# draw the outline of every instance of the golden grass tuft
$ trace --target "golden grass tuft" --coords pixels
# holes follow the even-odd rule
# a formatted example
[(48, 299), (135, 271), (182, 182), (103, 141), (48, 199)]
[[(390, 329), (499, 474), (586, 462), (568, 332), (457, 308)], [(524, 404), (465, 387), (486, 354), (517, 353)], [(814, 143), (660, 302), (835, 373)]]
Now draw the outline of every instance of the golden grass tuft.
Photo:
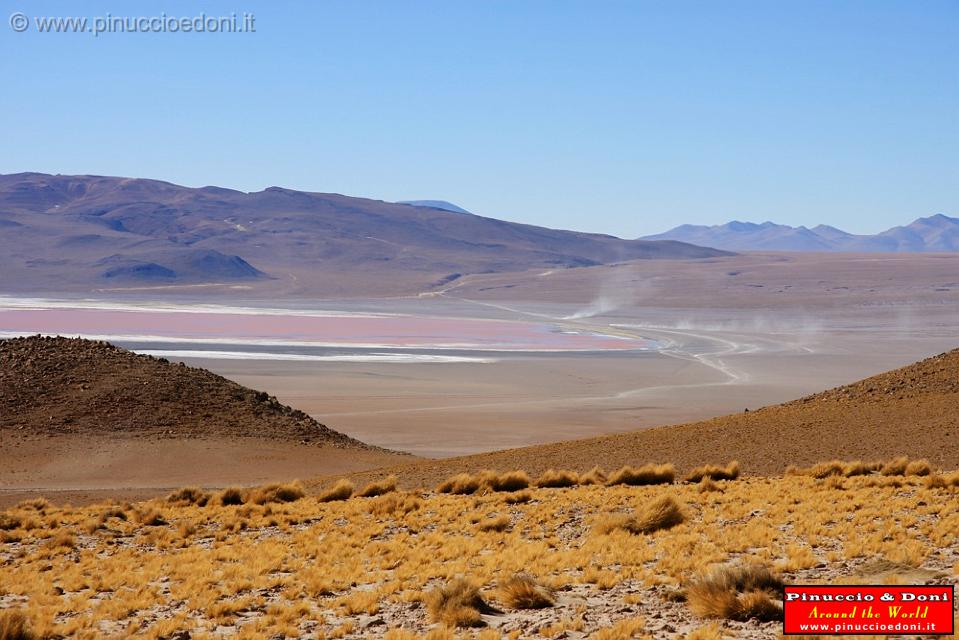
[(698, 492), (703, 493), (722, 491), (720, 485), (711, 478), (707, 476), (700, 480), (698, 484)]
[(948, 474), (934, 474), (925, 477), (925, 486), (930, 489), (954, 487), (959, 487), (959, 471)]
[(7, 531), (19, 528), (23, 520), (16, 515), (0, 512), (0, 530)]
[(346, 479), (339, 479), (334, 485), (318, 495), (317, 500), (324, 503), (329, 502), (347, 500), (353, 495), (354, 487), (353, 483)]
[(439, 484), (436, 488), (436, 493), (444, 493), (458, 495), (470, 495), (476, 492), (480, 488), (481, 484), (479, 479), (467, 473), (460, 473), (449, 478)]
[(525, 471), (514, 471), (498, 474), (492, 471), (487, 471), (481, 474), (482, 484), (489, 488), (490, 490), (498, 492), (503, 491), (511, 492), (525, 489), (529, 487), (531, 483), (529, 476)]
[(270, 503), (282, 503), (293, 502), (302, 498), (306, 495), (302, 485), (298, 480), (293, 482), (284, 484), (272, 484), (250, 490), (248, 501), (258, 505)]
[(244, 504), (244, 494), (242, 490), (236, 487), (232, 487), (223, 490), (214, 497), (214, 502), (222, 506), (232, 506)]
[(400, 493), (395, 492), (380, 496), (371, 502), (369, 506), (369, 512), (377, 516), (398, 515), (405, 515), (422, 507), (422, 502), (418, 496), (412, 493)]
[(579, 484), (584, 486), (591, 485), (605, 485), (607, 481), (607, 475), (599, 466), (595, 466), (584, 474), (580, 474), (579, 479)]
[(499, 585), (498, 591), (499, 599), (508, 607), (514, 609), (540, 609), (550, 607), (555, 604), (555, 598), (550, 590), (536, 581), (533, 577), (526, 574), (515, 574)]
[(912, 461), (907, 465), (905, 473), (908, 476), (918, 476), (922, 477), (931, 475), (933, 471), (931, 464), (926, 460), (925, 459)]
[(197, 487), (184, 487), (172, 493), (167, 496), (167, 501), (172, 504), (179, 506), (196, 505), (201, 507), (206, 505), (210, 499), (210, 494)]
[(709, 464), (698, 467), (689, 472), (685, 478), (686, 482), (697, 483), (707, 478), (713, 480), (734, 480), (738, 478), (740, 474), (740, 466), (738, 461), (732, 461), (724, 467)]
[(478, 522), (476, 526), (479, 531), (488, 532), (502, 532), (508, 529), (510, 524), (510, 519), (505, 515), (500, 515), (500, 516), (488, 518)]
[(562, 470), (548, 469), (537, 478), (535, 485), (540, 488), (566, 488), (578, 485), (579, 479), (578, 474), (572, 471)]
[(647, 464), (637, 468), (625, 466), (610, 475), (606, 484), (610, 486), (622, 484), (634, 486), (665, 484), (672, 483), (675, 478), (675, 467), (671, 464), (656, 465), (652, 464)]
[(396, 476), (392, 475), (379, 482), (373, 482), (364, 487), (361, 491), (356, 494), (359, 497), (374, 497), (383, 495), (395, 491), (397, 486), (397, 480)]
[(137, 522), (144, 526), (163, 526), (169, 523), (165, 519), (159, 512), (152, 509), (150, 509), (143, 511), (138, 511), (135, 513)]
[(618, 621), (607, 628), (601, 629), (590, 636), (590, 640), (631, 640), (635, 638), (648, 637), (642, 634), (645, 629), (645, 618), (637, 617), (639, 618), (628, 618)]
[(621, 514), (608, 516), (597, 523), (594, 530), (601, 534), (608, 534), (618, 530), (623, 530), (633, 534), (649, 534), (659, 530), (671, 528), (683, 522), (685, 517), (679, 504), (670, 496), (663, 496), (643, 506), (631, 515)]
[(0, 611), (0, 640), (34, 640), (38, 637), (31, 631), (28, 617), (23, 612), (18, 609), (10, 609), (8, 610)]
[(48, 548), (60, 550), (71, 550), (76, 548), (77, 544), (75, 536), (69, 531), (60, 531), (47, 539), (45, 543)]
[(905, 475), (909, 462), (908, 458), (905, 456), (900, 456), (886, 463), (880, 470), (880, 474), (886, 476), (901, 476)]
[(695, 579), (686, 588), (687, 599), (691, 610), (700, 617), (743, 621), (754, 619), (765, 621), (780, 620), (782, 613), (781, 607), (773, 601), (771, 595), (780, 592), (783, 586), (781, 578), (762, 565), (722, 565)]
[(834, 476), (852, 477), (869, 475), (884, 468), (887, 464), (880, 461), (866, 462), (859, 460), (844, 462), (840, 460), (825, 461), (805, 468), (790, 465), (786, 470), (786, 475), (794, 475), (807, 476), (817, 479), (823, 479)]
[(450, 627), (475, 627), (484, 626), (481, 616), (484, 613), (492, 613), (496, 611), (484, 601), (477, 586), (462, 577), (432, 591), (427, 598), (428, 610), (433, 621), (444, 624)]
[(503, 501), (507, 504), (518, 504), (530, 502), (532, 499), (532, 493), (529, 491), (524, 490), (524, 491), (515, 492), (506, 494), (503, 498)]

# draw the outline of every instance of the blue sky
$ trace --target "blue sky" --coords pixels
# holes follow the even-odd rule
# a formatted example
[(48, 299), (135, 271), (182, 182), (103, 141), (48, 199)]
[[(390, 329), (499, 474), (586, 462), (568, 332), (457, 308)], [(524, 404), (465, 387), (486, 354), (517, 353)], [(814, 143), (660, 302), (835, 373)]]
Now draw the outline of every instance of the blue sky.
[[(959, 6), (957, 0), (847, 1), (551, 1), (273, 2), (62, 3), (2, 0), (0, 67), (3, 73), (0, 173), (33, 171), (153, 177), (195, 187), (210, 184), (254, 191), (273, 185), (386, 199), (445, 198), (480, 214), (555, 227), (605, 232), (628, 237), (661, 231), (681, 223), (718, 223), (733, 219), (813, 225), (826, 222), (856, 232), (872, 232), (936, 212), (959, 216)], [(8, 17), (18, 10), (29, 16), (185, 16), (254, 13), (255, 34), (59, 34), (12, 31)]]

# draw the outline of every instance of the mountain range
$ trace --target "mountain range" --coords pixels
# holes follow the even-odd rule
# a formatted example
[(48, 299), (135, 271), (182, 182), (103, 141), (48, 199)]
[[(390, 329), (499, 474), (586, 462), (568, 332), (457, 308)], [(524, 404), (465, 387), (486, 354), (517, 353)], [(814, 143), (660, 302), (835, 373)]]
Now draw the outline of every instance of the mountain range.
[(23, 173), (0, 176), (0, 290), (25, 292), (172, 287), (212, 283), (253, 286), (262, 291), (327, 295), (407, 294), (436, 288), (467, 274), (587, 266), (650, 258), (707, 258), (729, 255), (724, 251), (673, 241), (628, 240), (606, 235), (552, 229), (476, 216), (441, 201), (419, 201), (409, 205), (335, 194), (305, 192), (276, 187), (249, 193), (218, 187), (189, 188), (155, 180), (85, 175), (76, 176)]
[(644, 236), (643, 240), (675, 240), (732, 251), (754, 251), (759, 250), (778, 251), (867, 252), (948, 252), (959, 251), (959, 219), (939, 214), (918, 219), (908, 225), (895, 227), (873, 235), (852, 234), (828, 225), (820, 225), (810, 229), (804, 226), (794, 227), (771, 222), (757, 223), (734, 221), (721, 225), (710, 226), (685, 224), (660, 234)]

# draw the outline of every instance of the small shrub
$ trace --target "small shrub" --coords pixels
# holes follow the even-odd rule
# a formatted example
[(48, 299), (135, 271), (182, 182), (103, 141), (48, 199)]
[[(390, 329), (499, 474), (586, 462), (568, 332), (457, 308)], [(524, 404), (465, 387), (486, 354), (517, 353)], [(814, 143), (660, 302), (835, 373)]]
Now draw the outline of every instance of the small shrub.
[(481, 616), (484, 613), (495, 613), (496, 611), (485, 602), (481, 596), (477, 587), (466, 579), (460, 578), (431, 592), (427, 599), (428, 610), (433, 621), (452, 627), (473, 627), (484, 626)]
[(738, 461), (732, 461), (724, 467), (713, 465), (706, 465), (695, 468), (686, 476), (685, 481), (690, 482), (697, 483), (706, 478), (713, 480), (734, 480), (738, 478), (740, 474), (740, 467)]
[(536, 581), (533, 577), (525, 574), (515, 574), (500, 585), (498, 591), (502, 602), (512, 609), (538, 609), (550, 607), (555, 604), (555, 598), (550, 590)]
[(437, 493), (445, 493), (459, 495), (469, 495), (474, 493), (479, 489), (481, 484), (479, 479), (466, 473), (460, 473), (445, 480), (436, 487)]
[(357, 494), (358, 497), (374, 497), (395, 491), (397, 484), (397, 477), (392, 475), (379, 482), (374, 482), (370, 483)]
[(340, 479), (337, 483), (316, 497), (319, 502), (327, 502), (347, 500), (353, 495), (354, 489), (353, 483), (346, 479)]
[(655, 465), (650, 463), (637, 468), (626, 466), (611, 474), (606, 483), (610, 486), (622, 484), (636, 486), (673, 483), (675, 476), (675, 467), (671, 464)]
[(0, 640), (34, 640), (38, 637), (31, 631), (28, 618), (23, 612), (17, 609), (10, 609), (8, 610), (0, 611)]
[(578, 476), (575, 472), (563, 470), (559, 471), (553, 469), (549, 469), (542, 474), (536, 481), (536, 486), (542, 488), (565, 488), (577, 485), (579, 480)]
[(623, 530), (633, 534), (649, 534), (659, 530), (671, 528), (683, 522), (685, 517), (678, 503), (671, 496), (664, 496), (645, 505), (634, 514), (611, 516), (599, 522), (596, 526), (596, 532), (603, 534), (607, 534), (617, 530)]

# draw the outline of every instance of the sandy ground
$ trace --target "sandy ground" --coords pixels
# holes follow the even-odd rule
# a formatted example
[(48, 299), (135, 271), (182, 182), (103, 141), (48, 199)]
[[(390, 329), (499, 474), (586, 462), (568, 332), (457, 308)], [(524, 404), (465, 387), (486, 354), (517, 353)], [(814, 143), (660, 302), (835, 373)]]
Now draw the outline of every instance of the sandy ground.
[(309, 446), (248, 438), (229, 441), (142, 439), (76, 436), (42, 437), (0, 443), (0, 459), (4, 460), (0, 474), (0, 508), (38, 494), (53, 495), (59, 500), (86, 502), (104, 497), (140, 499), (188, 485), (215, 486), (240, 485), (245, 486), (310, 477), (317, 474), (343, 474), (408, 461), (409, 457), (373, 451), (339, 449), (331, 447)]

